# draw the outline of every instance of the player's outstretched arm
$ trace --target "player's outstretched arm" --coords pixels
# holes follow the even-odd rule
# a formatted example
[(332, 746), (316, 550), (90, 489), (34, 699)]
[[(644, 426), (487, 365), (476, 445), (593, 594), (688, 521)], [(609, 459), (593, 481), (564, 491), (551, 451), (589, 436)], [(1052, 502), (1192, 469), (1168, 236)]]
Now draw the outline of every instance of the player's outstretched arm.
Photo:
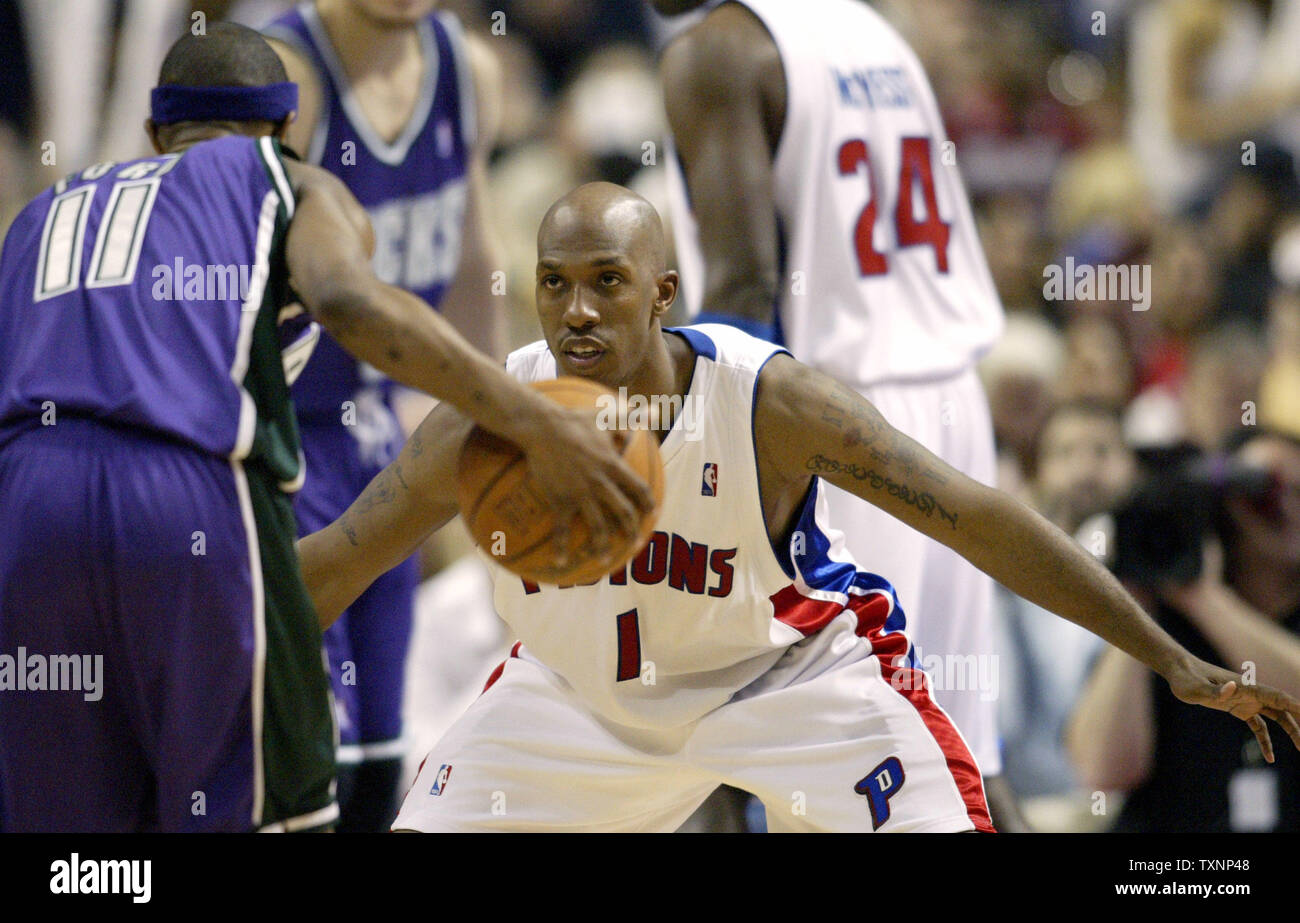
[(323, 529), (297, 541), (301, 569), (323, 629), (328, 627), (375, 579), (408, 557), (433, 533), (459, 513), (455, 492), (459, 451), (473, 423), (448, 404), (436, 406), (411, 436), (399, 456), (375, 477), (341, 517)]
[(1015, 593), (1086, 628), (1162, 675), (1180, 700), (1228, 711), (1249, 723), (1270, 762), (1273, 752), (1261, 715), (1278, 720), (1300, 749), (1300, 701), (1267, 686), (1244, 686), (1236, 675), (1192, 656), (1154, 622), (1111, 574), (1065, 533), (1009, 495), (974, 481), (895, 429), (861, 395), (783, 354), (770, 359), (760, 377), (755, 423), (761, 466), (779, 473), (794, 490), (814, 474), (858, 496), (954, 550)]
[(510, 440), (523, 450), (540, 489), (563, 523), (578, 515), (590, 526), (593, 554), (609, 544), (610, 533), (635, 534), (641, 513), (654, 509), (653, 495), (616, 452), (611, 433), (601, 433), (589, 415), (563, 408), (507, 375), (501, 367), (473, 348), (421, 298), (376, 279), (370, 266), (374, 235), (364, 210), (337, 178), (314, 166), (285, 162), (299, 199), (286, 244), (291, 282), (305, 306), (347, 350), (399, 382), (445, 400), (488, 429)]

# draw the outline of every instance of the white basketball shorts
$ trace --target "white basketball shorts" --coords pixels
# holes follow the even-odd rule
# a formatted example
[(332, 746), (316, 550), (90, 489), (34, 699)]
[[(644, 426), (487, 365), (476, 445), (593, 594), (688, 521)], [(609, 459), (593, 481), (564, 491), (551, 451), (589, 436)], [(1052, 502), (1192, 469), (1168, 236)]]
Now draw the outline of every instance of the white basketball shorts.
[(617, 725), (592, 712), (564, 681), (518, 646), (484, 691), (427, 755), (392, 828), (425, 831), (672, 832), (722, 783), (753, 793), (763, 802), (772, 832), (951, 832), (992, 829), (977, 765), (953, 723), (932, 700), (919, 671), (897, 671), (871, 654), (869, 641), (855, 634), (856, 618), (847, 611), (822, 631), (792, 646), (769, 672), (701, 719), (679, 728), (648, 730)]

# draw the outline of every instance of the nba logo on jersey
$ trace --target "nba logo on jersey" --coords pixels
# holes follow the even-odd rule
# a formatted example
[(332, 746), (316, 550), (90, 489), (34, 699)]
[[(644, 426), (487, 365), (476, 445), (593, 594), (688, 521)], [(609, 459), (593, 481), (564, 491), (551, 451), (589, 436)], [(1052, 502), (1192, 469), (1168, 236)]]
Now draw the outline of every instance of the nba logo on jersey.
[(442, 764), (437, 774), (433, 785), (430, 791), (431, 795), (439, 796), (444, 792), (449, 780), (450, 775), (452, 768), (451, 764)]
[(717, 495), (717, 463), (704, 463), (703, 469), (701, 495), (712, 497)]

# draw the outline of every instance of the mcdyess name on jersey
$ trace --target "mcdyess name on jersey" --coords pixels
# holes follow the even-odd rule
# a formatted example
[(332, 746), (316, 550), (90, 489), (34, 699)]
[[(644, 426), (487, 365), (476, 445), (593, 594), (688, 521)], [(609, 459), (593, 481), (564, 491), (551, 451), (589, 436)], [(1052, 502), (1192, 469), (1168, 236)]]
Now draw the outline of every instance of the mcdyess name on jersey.
[(913, 106), (914, 94), (907, 74), (902, 67), (865, 68), (844, 72), (833, 66), (830, 71), (838, 89), (841, 105), (853, 108), (904, 108)]

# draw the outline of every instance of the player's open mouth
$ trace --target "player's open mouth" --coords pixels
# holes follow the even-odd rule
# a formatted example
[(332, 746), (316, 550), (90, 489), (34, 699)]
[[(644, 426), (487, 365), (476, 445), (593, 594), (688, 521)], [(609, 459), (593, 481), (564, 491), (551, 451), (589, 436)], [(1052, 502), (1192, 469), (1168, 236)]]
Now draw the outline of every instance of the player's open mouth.
[(594, 367), (606, 353), (604, 346), (593, 340), (587, 339), (569, 341), (561, 350), (569, 364), (580, 369)]

